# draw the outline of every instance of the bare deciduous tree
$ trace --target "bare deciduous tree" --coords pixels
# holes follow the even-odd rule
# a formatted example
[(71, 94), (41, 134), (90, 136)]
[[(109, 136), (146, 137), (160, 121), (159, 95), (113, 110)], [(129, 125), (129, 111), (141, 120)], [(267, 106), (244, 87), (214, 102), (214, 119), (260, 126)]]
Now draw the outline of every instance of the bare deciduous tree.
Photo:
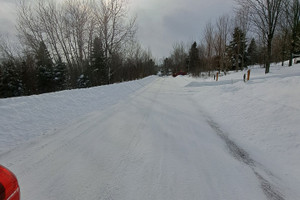
[(214, 47), (218, 61), (218, 66), (214, 66), (217, 67), (219, 71), (222, 70), (226, 70), (226, 57), (225, 53), (226, 49), (226, 46), (228, 42), (230, 30), (230, 22), (229, 17), (228, 15), (224, 15), (220, 17), (219, 18), (216, 23), (215, 37), (214, 43)]
[[(98, 33), (103, 41), (101, 42), (104, 46), (104, 52), (106, 59), (114, 55), (112, 54), (119, 54), (122, 49), (126, 43), (134, 38), (136, 31), (136, 18), (129, 18), (128, 13), (127, 4), (127, 0), (114, 0), (108, 1), (104, 0), (100, 0), (98, 4), (94, 6), (94, 14), (97, 20)], [(107, 63), (109, 70), (109, 77), (113, 73), (111, 70), (111, 66)], [(109, 59), (106, 60), (109, 62)]]
[(42, 34), (41, 24), (40, 24), (34, 11), (31, 4), (27, 4), (25, 0), (20, 0), (18, 6), (18, 21), (17, 28), (21, 42), (28, 48), (31, 50), (29, 51), (37, 52), (39, 47), (39, 43), (44, 40)]
[(181, 43), (177, 43), (173, 44), (173, 50), (171, 56), (172, 62), (174, 66), (173, 66), (174, 68), (172, 69), (173, 73), (176, 73), (182, 71), (187, 71), (186, 66), (187, 53), (184, 47), (185, 46), (182, 41)]
[(0, 35), (0, 58), (8, 59), (10, 60), (14, 60), (14, 51), (15, 51), (14, 49), (8, 41), (8, 38), (6, 38), (2, 35)]
[(130, 18), (128, 14), (127, 4), (127, 0), (113, 0), (109, 1), (103, 0), (98, 1), (82, 0), (70, 0), (60, 3), (50, 0), (39, 0), (36, 2), (27, 2), (24, 0), (19, 0), (18, 13), (18, 28), (20, 37), (27, 48), (33, 52), (37, 52), (40, 42), (44, 42), (47, 46), (51, 55), (52, 59), (57, 60), (61, 58), (68, 63), (69, 70), (75, 73), (83, 73), (89, 62), (94, 38), (96, 37), (100, 38), (105, 57), (106, 66), (109, 70), (109, 78), (114, 73), (111, 60), (114, 55), (120, 56), (125, 48), (126, 43), (135, 37), (136, 30), (135, 17)]
[(282, 13), (284, 5), (287, 0), (236, 0), (236, 1), (241, 8), (245, 10), (249, 10), (249, 18), (252, 23), (259, 33), (263, 37), (265, 44), (267, 48), (266, 63), (266, 68), (265, 73), (269, 73), (270, 67), (272, 47), (272, 42), (274, 35), (276, 29), (278, 24), (278, 21)]
[(57, 59), (63, 55), (64, 61), (65, 59), (70, 66), (75, 63), (80, 66), (87, 57), (86, 39), (92, 40), (92, 38), (87, 38), (89, 34), (88, 33), (89, 17), (91, 12), (88, 11), (89, 8), (85, 1), (78, 1), (70, 0), (59, 6), (53, 1), (43, 1), (41, 0), (35, 3), (30, 3), (20, 0), (18, 8), (18, 25), (19, 35), (24, 44), (30, 49), (36, 53), (40, 42), (43, 41), (48, 47), (53, 59)]
[(212, 65), (213, 61), (213, 57), (215, 53), (214, 48), (214, 28), (211, 22), (210, 22), (206, 24), (204, 31), (204, 40), (203, 42), (206, 47), (205, 56), (207, 58), (206, 63), (206, 67), (205, 67), (207, 71), (211, 71), (214, 67)]

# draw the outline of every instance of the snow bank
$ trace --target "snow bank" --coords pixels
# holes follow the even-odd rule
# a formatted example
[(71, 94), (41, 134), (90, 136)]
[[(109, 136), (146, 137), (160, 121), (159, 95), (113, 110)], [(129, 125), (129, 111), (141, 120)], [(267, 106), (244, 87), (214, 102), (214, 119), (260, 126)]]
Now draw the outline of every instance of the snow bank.
[[(275, 65), (271, 69), (271, 74), (264, 75), (264, 69), (256, 66), (251, 69), (251, 78), (249, 82), (243, 83), (243, 75), (246, 71), (242, 72), (232, 73), (230, 75), (221, 77), (219, 83), (212, 80), (188, 80), (193, 82), (187, 84), (187, 90), (198, 91), (194, 96), (199, 102), (199, 104), (206, 114), (215, 120), (229, 134), (227, 135), (245, 148), (251, 155), (256, 160), (276, 174), (280, 176), (279, 178), (284, 180), (285, 187), (297, 189), (300, 184), (300, 161), (299, 157), (300, 153), (300, 89), (300, 65), (295, 65), (291, 67)], [(291, 197), (287, 199), (297, 199)]]
[(111, 106), (128, 97), (135, 92), (144, 87), (157, 78), (154, 75), (141, 80), (122, 83), (85, 89), (78, 89), (25, 97), (0, 99), (0, 154), (13, 148), (20, 144), (47, 133), (86, 115), (96, 110), (101, 110)]

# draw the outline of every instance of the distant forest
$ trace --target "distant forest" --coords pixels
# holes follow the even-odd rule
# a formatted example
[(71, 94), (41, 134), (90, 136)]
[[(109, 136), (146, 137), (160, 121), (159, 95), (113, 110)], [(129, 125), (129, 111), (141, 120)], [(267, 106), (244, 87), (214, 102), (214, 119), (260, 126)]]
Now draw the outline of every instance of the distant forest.
[(269, 73), (271, 62), (281, 62), (288, 60), (291, 67), (294, 54), (300, 53), (300, 5), (299, 0), (235, 0), (234, 16), (226, 15), (220, 16), (214, 23), (208, 22), (203, 31), (201, 40), (190, 43), (179, 42), (174, 44), (170, 56), (163, 59), (158, 67), (150, 51), (142, 48), (136, 36), (137, 29), (136, 18), (129, 15), (127, 0), (96, 1), (86, 0), (77, 1), (72, 0), (59, 3), (49, 0), (40, 0), (33, 2), (19, 0), (17, 7), (18, 18), (17, 23), (19, 46), (17, 50), (13, 49), (9, 41), (2, 37), (0, 43), (0, 98), (46, 93), (69, 89), (91, 87), (138, 79), (155, 74), (169, 75), (173, 73), (186, 72), (193, 76), (200, 76), (202, 72), (206, 72), (238, 70), (242, 70), (250, 65), (259, 64), (265, 67), (265, 72)]
[(299, 0), (235, 0), (234, 16), (226, 14), (221, 16), (214, 22), (208, 22), (203, 31), (200, 41), (196, 41), (191, 44), (180, 42), (174, 44), (171, 55), (163, 60), (163, 64), (160, 69), (163, 75), (166, 75), (183, 71), (195, 76), (199, 76), (203, 72), (221, 71), (225, 72), (231, 70), (242, 70), (246, 68), (250, 65), (259, 64), (265, 68), (265, 73), (269, 73), (271, 62), (283, 62), (289, 59), (289, 66), (293, 65), (293, 58), (297, 53), (300, 57), (300, 5)]
[(8, 97), (46, 93), (67, 89), (90, 87), (137, 79), (152, 75), (157, 73), (157, 68), (149, 50), (143, 49), (136, 38), (136, 18), (129, 18), (127, 0), (116, 0), (108, 1), (104, 0), (94, 1), (86, 0), (80, 1), (72, 0), (59, 3), (49, 0), (41, 0), (29, 2), (25, 0), (19, 0), (17, 7), (18, 18), (17, 25), (18, 36), (21, 48), (17, 51), (12, 49), (9, 41), (2, 39), (0, 46), (0, 51), (2, 54), (2, 58), (0, 66), (0, 97)]

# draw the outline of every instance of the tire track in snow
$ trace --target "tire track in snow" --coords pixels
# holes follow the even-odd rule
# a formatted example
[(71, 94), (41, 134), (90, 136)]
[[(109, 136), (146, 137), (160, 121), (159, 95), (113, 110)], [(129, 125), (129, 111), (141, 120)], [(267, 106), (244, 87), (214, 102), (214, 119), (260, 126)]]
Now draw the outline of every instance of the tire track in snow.
[[(206, 120), (209, 125), (221, 139), (225, 142), (230, 154), (236, 159), (250, 167), (260, 183), (261, 188), (266, 196), (269, 200), (285, 200), (284, 195), (280, 192), (278, 187), (277, 187), (265, 178), (266, 176), (272, 178), (276, 177), (271, 173), (271, 172), (266, 169), (260, 164), (253, 159), (251, 157), (248, 152), (241, 147), (228, 137), (228, 134), (221, 129), (220, 126), (205, 113), (200, 109), (199, 108), (199, 113), (206, 118)], [(199, 106), (200, 107), (198, 102), (194, 100), (191, 96), (186, 97), (194, 104)]]
[(229, 150), (233, 157), (245, 164), (249, 166), (253, 171), (259, 181), (261, 185), (261, 187), (264, 193), (269, 200), (285, 200), (284, 195), (280, 192), (278, 188), (269, 181), (262, 175), (263, 173), (258, 171), (265, 171), (265, 173), (272, 176), (272, 173), (271, 173), (265, 169), (260, 169), (258, 168), (262, 167), (259, 163), (255, 162), (247, 152), (228, 137), (226, 133), (220, 128), (218, 124), (208, 117), (207, 116), (207, 121), (211, 128), (216, 132), (218, 136), (224, 140)]

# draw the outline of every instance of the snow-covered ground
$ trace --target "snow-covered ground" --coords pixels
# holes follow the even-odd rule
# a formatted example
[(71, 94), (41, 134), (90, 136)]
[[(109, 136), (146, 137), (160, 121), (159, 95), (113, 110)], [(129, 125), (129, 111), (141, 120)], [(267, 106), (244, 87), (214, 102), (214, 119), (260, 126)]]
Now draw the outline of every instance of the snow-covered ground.
[(59, 127), (68, 125), (71, 122), (77, 119), (85, 117), (94, 111), (98, 112), (114, 105), (123, 99), (129, 96), (153, 81), (156, 78), (152, 76), (142, 80), (104, 86), (85, 89), (79, 89), (39, 95), (35, 95), (27, 97), (10, 98), (6, 99), (0, 99), (0, 154), (17, 146), (22, 143), (32, 140), (39, 136), (54, 133)]
[(162, 199), (245, 200), (262, 199), (289, 200), (300, 199), (300, 89), (300, 64), (290, 67), (272, 66), (270, 74), (264, 75), (264, 69), (257, 67), (251, 68), (251, 80), (245, 84), (242, 80), (244, 72), (232, 72), (226, 76), (222, 76), (217, 83), (212, 78), (196, 79), (189, 77), (150, 77), (141, 80), (95, 88), (67, 91), (28, 97), (0, 99), (0, 164), (8, 167), (17, 175), (21, 188), (22, 199), (102, 199), (119, 200)]

